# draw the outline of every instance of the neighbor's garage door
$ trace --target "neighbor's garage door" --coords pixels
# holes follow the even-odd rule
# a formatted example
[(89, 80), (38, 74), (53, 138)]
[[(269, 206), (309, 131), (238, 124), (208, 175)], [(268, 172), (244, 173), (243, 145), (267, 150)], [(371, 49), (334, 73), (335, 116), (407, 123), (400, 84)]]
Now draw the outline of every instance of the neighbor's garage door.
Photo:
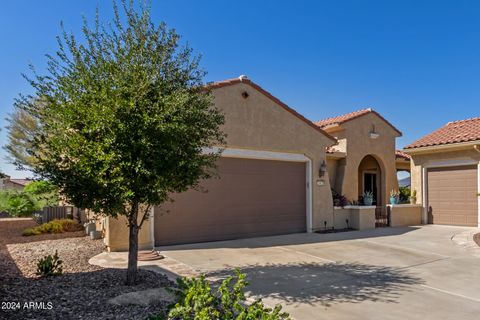
[(211, 241), (301, 232), (306, 231), (306, 198), (305, 163), (278, 161), (231, 158), (221, 158), (218, 162), (219, 179), (212, 178), (201, 184), (208, 192), (201, 192), (192, 190), (176, 195), (174, 203), (155, 208), (154, 224), (155, 228), (155, 241), (156, 245), (176, 244)]
[(460, 166), (458, 167), (434, 168), (428, 170), (427, 182), (428, 186), (428, 192), (427, 196), (429, 209), (428, 223), (467, 226), (477, 226), (478, 222), (477, 173), (477, 166)]

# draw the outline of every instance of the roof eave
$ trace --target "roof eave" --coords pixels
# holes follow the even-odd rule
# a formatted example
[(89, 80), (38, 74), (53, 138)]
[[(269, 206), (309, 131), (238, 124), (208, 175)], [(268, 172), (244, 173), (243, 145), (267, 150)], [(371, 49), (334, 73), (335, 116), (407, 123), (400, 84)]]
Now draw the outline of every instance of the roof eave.
[(444, 144), (443, 144), (428, 146), (412, 148), (404, 148), (402, 151), (408, 154), (413, 155), (411, 154), (428, 153), (434, 151), (440, 151), (452, 149), (464, 148), (473, 147), (479, 145), (480, 145), (480, 139), (472, 141)]

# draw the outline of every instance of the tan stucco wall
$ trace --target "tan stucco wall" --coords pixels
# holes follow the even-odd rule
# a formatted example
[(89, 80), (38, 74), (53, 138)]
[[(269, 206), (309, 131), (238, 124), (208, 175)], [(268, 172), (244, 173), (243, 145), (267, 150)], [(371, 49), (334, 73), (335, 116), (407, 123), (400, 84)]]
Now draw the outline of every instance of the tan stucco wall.
[[(347, 139), (346, 148), (347, 155), (343, 167), (337, 165), (335, 187), (336, 191), (344, 195), (350, 200), (357, 200), (360, 195), (359, 192), (359, 173), (358, 168), (363, 158), (368, 155), (372, 155), (379, 163), (382, 170), (381, 178), (382, 186), (381, 188), (382, 192), (381, 197), (383, 205), (388, 203), (389, 192), (393, 189), (397, 189), (398, 185), (396, 170), (395, 147), (395, 140), (400, 134), (379, 117), (373, 113), (369, 113), (341, 125), (343, 131), (331, 131), (330, 133), (338, 138), (342, 137)], [(371, 138), (369, 134), (373, 128), (381, 135), (375, 139)]]
[(400, 204), (402, 205), (389, 205), (390, 215), (390, 226), (393, 227), (408, 226), (412, 226), (421, 224), (422, 206), (418, 205)]
[(329, 178), (330, 185), (334, 190), (335, 188), (336, 175), (337, 171), (338, 163), (339, 159), (327, 159), (327, 161), (326, 161)]
[(335, 229), (341, 229), (346, 228), (346, 219), (350, 220), (349, 221), (349, 227), (358, 230), (366, 230), (375, 228), (375, 207), (371, 206), (368, 207), (364, 206), (346, 206), (343, 208), (335, 207), (334, 211), (335, 223)]
[(335, 207), (334, 210), (334, 225), (335, 229), (342, 229), (347, 228), (346, 220), (348, 219), (349, 223), (349, 227), (353, 229), (352, 224), (351, 212), (349, 208), (345, 208)]
[(410, 161), (402, 160), (396, 160), (396, 167), (399, 172), (401, 170), (410, 171), (410, 165), (411, 167)]
[(411, 165), (411, 190), (417, 190), (417, 203), (419, 204), (423, 203), (423, 193), (422, 187), (423, 181), (422, 172), (422, 168), (429, 165), (434, 165), (440, 163), (453, 163), (452, 161), (460, 160), (480, 162), (480, 153), (475, 150), (472, 145), (468, 147), (457, 148), (453, 147), (451, 149), (439, 149), (421, 153), (415, 153), (414, 149), (410, 154), (412, 158)]
[[(243, 83), (219, 88), (213, 90), (216, 106), (223, 110), (225, 117), (225, 123), (223, 130), (227, 135), (227, 148), (233, 148), (248, 149), (302, 154), (309, 158), (312, 162), (313, 181), (312, 186), (312, 228), (315, 230), (323, 227), (325, 220), (328, 226), (332, 226), (333, 220), (333, 208), (328, 173), (322, 178), (326, 183), (319, 187), (315, 181), (319, 179), (318, 173), (322, 162), (326, 161), (325, 152), (326, 147), (333, 144), (332, 140), (293, 115), (267, 96), (248, 85)], [(244, 99), (241, 94), (246, 91), (250, 97)]]
[[(117, 218), (108, 217), (102, 218), (103, 220), (104, 243), (109, 251), (127, 251), (129, 247), (129, 230), (127, 226), (127, 220), (125, 216), (121, 216)], [(154, 246), (151, 225), (152, 220), (146, 220), (143, 224), (140, 230), (138, 238), (139, 250), (143, 250), (152, 249)], [(96, 230), (99, 230), (98, 225)]]

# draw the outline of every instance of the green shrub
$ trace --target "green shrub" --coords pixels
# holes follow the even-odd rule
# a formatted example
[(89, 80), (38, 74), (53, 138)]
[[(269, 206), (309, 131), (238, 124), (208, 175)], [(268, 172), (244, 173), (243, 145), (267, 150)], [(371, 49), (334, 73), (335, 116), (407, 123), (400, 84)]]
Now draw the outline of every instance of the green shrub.
[(25, 236), (40, 235), (41, 233), (41, 231), (36, 228), (28, 228), (23, 231), (23, 235)]
[(54, 206), (58, 205), (60, 197), (59, 195), (58, 188), (51, 183), (47, 181), (34, 181), (25, 186), (23, 192), (29, 195), (36, 201), (39, 208), (43, 208), (45, 206)]
[(177, 280), (178, 288), (174, 291), (178, 299), (178, 301), (168, 314), (168, 319), (175, 320), (179, 319), (212, 320), (222, 319), (223, 320), (248, 320), (252, 319), (273, 320), (290, 319), (288, 314), (281, 311), (282, 307), (278, 305), (273, 309), (265, 307), (261, 300), (257, 300), (253, 303), (249, 305), (245, 304), (246, 299), (244, 290), (248, 283), (245, 279), (245, 275), (237, 270), (235, 277), (230, 276), (222, 282), (220, 286), (216, 289), (212, 289), (210, 282), (207, 281), (204, 276), (189, 279), (185, 278)]
[(35, 211), (39, 209), (34, 199), (28, 194), (20, 191), (12, 190), (0, 190), (0, 211), (4, 211), (15, 217), (31, 216)]
[(58, 189), (49, 182), (45, 181), (34, 181), (25, 186), (23, 191), (11, 190), (0, 190), (0, 211), (4, 211), (15, 217), (30, 216), (35, 212), (48, 205), (57, 205), (59, 200)]
[(53, 220), (33, 228), (28, 228), (24, 230), (23, 235), (26, 236), (37, 235), (47, 233), (56, 233), (71, 232), (83, 230), (83, 227), (79, 223), (74, 220), (70, 219), (61, 219), (57, 220)]
[(58, 253), (56, 250), (54, 255), (48, 255), (40, 259), (37, 264), (37, 275), (44, 276), (53, 276), (62, 274), (63, 270), (61, 264), (62, 266), (62, 260), (58, 257)]
[(411, 192), (410, 187), (400, 187), (399, 190), (399, 197), (400, 203), (405, 203), (409, 202), (409, 199), (411, 195)]

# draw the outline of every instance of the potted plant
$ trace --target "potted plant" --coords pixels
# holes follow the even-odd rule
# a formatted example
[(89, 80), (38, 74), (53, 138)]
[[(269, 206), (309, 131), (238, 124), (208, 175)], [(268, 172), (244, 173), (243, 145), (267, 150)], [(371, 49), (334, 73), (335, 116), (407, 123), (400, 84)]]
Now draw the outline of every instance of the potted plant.
[(371, 206), (373, 203), (373, 193), (370, 191), (365, 191), (363, 195), (363, 204), (367, 206)]
[(390, 204), (398, 204), (399, 200), (399, 193), (395, 190), (391, 190), (390, 193)]
[(412, 204), (416, 204), (416, 203), (417, 197), (416, 199), (417, 192), (416, 190), (412, 190), (410, 198), (410, 203)]

